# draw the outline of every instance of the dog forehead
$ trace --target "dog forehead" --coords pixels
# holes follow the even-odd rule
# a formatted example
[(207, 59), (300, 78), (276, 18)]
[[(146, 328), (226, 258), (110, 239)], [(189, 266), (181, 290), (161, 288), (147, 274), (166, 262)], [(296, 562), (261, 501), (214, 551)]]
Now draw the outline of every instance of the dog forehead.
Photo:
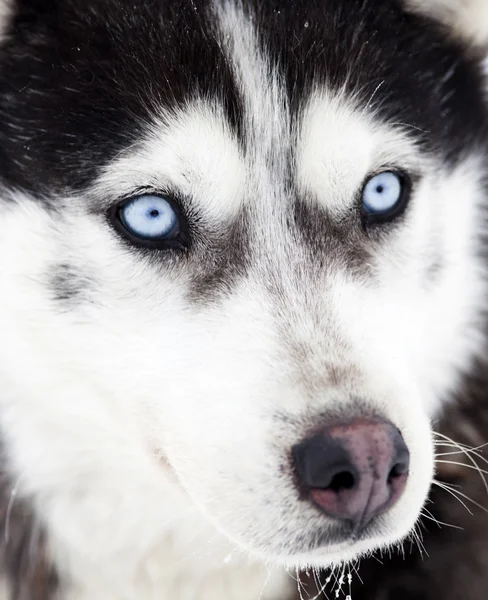
[(285, 3), (274, 0), (265, 3), (224, 0), (185, 0), (179, 3), (114, 0), (52, 2), (42, 7), (26, 0), (16, 0), (3, 43), (0, 88), (0, 156), (3, 166), (2, 178), (10, 185), (48, 196), (55, 189), (86, 189), (113, 158), (146, 136), (147, 125), (199, 99), (222, 107), (221, 116), (238, 142), (254, 155), (254, 166), (270, 165), (280, 177), (291, 156), (285, 152), (293, 143), (293, 129), (311, 93), (316, 89), (341, 90), (358, 104), (365, 105), (373, 98), (378, 115), (385, 120), (406, 123), (421, 139), (445, 154), (455, 155), (466, 139), (482, 135), (478, 71), (462, 50), (416, 16), (406, 16), (399, 1), (389, 0), (380, 3), (367, 0)]

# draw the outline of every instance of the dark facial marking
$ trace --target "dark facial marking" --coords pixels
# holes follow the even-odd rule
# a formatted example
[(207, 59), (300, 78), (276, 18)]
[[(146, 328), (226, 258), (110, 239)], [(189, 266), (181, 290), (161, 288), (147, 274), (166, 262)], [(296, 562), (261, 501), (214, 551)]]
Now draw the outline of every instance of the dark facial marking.
[(161, 109), (169, 111), (197, 98), (219, 99), (234, 130), (239, 133), (241, 117), (240, 99), (229, 67), (208, 20), (207, 2), (203, 0), (185, 0), (177, 3), (151, 0), (98, 0), (90, 4), (73, 0), (49, 0), (40, 3), (27, 0), (17, 0), (16, 13), (0, 55), (0, 175), (7, 184), (27, 189), (37, 194), (84, 188), (118, 152), (140, 139), (146, 124), (161, 116)]
[(273, 63), (284, 74), (292, 113), (299, 114), (310, 91), (321, 87), (344, 90), (347, 96), (355, 97), (361, 106), (372, 110), (388, 123), (402, 124), (424, 149), (455, 163), (463, 157), (466, 145), (477, 143), (486, 148), (488, 120), (483, 91), (484, 87), (480, 57), (470, 54), (458, 43), (452, 40), (438, 24), (423, 17), (404, 13), (401, 0), (339, 0), (292, 2), (270, 0), (259, 5), (256, 18), (263, 45), (270, 49)]
[(64, 304), (71, 304), (77, 301), (86, 301), (90, 290), (90, 282), (87, 277), (74, 266), (68, 263), (58, 263), (49, 274), (48, 285), (53, 298), (57, 301)]
[(221, 231), (208, 232), (205, 237), (206, 244), (200, 243), (194, 250), (194, 255), (189, 265), (193, 272), (190, 288), (190, 300), (197, 304), (212, 302), (232, 291), (237, 283), (247, 275), (249, 265), (252, 260), (252, 215), (244, 208), (231, 225), (226, 227)]
[[(244, 140), (242, 100), (228, 58), (223, 54), (207, 0), (186, 0), (179, 2), (144, 0), (100, 0), (80, 3), (74, 0), (47, 0), (41, 3), (28, 0), (16, 0), (16, 12), (0, 53), (0, 160), (2, 181), (38, 194), (86, 187), (115, 154), (139, 140), (147, 122), (195, 98), (219, 99), (238, 138)], [(370, 106), (389, 123), (404, 123), (423, 146), (453, 161), (459, 160), (465, 147), (474, 143), (487, 146), (487, 123), (479, 61), (446, 36), (440, 27), (425, 18), (404, 14), (399, 0), (341, 0), (289, 2), (271, 0), (258, 3), (246, 2), (262, 44), (271, 55), (272, 66), (283, 74), (293, 115), (298, 115), (310, 90), (322, 84), (334, 88), (345, 86), (346, 93), (356, 94), (363, 106)]]
[(9, 600), (55, 600), (56, 594), (59, 587), (59, 579), (50, 557), (45, 533), (42, 528), (41, 524), (37, 522), (32, 509), (27, 501), (12, 494), (14, 487), (8, 473), (8, 469), (3, 459), (0, 479), (0, 574), (5, 578), (10, 590)]
[(326, 269), (331, 267), (348, 270), (353, 275), (360, 278), (372, 274), (370, 261), (374, 249), (370, 241), (364, 234), (361, 228), (358, 212), (353, 208), (341, 219), (335, 218), (314, 201), (299, 200), (294, 205), (291, 219), (300, 241), (308, 248), (311, 260), (317, 270), (322, 272)]

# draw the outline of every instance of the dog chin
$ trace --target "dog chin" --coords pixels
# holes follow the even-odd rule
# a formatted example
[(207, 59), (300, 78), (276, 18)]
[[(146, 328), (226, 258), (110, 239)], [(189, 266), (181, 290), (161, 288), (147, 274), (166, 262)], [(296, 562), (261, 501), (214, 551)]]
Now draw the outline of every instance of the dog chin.
[(245, 547), (250, 555), (268, 564), (281, 566), (288, 569), (327, 568), (352, 562), (371, 555), (374, 551), (389, 550), (398, 546), (410, 535), (418, 520), (406, 522), (401, 526), (394, 527), (383, 520), (379, 520), (365, 527), (360, 534), (341, 532), (339, 528), (319, 527), (307, 535), (306, 539), (297, 532), (297, 537), (284, 540), (275, 540), (271, 546)]
[[(380, 541), (379, 539), (354, 542), (345, 542), (326, 546), (322, 546), (310, 551), (302, 553), (295, 553), (285, 557), (280, 557), (270, 561), (269, 555), (266, 559), (268, 562), (275, 562), (287, 568), (307, 569), (312, 568), (322, 569), (343, 565), (371, 555), (372, 552), (382, 548), (390, 548), (399, 544), (405, 536), (397, 537), (393, 535), (390, 540), (384, 537)], [(262, 560), (265, 556), (260, 556)]]

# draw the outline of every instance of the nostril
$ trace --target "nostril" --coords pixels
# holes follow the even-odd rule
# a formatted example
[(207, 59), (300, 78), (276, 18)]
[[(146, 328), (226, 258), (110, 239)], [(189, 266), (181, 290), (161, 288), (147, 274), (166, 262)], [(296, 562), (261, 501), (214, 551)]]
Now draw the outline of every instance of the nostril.
[(404, 462), (399, 462), (394, 465), (390, 471), (388, 477), (388, 483), (390, 483), (394, 480), (404, 475), (408, 472), (408, 464)]
[(389, 472), (387, 481), (389, 485), (408, 474), (410, 464), (410, 457), (409, 452), (400, 435), (398, 433), (398, 437), (395, 440), (396, 452), (395, 461)]
[(349, 488), (353, 487), (356, 479), (348, 451), (340, 440), (335, 440), (325, 434), (319, 434), (301, 443), (293, 448), (293, 457), (296, 473), (302, 485), (309, 489), (327, 490), (336, 491), (345, 487)]
[(342, 471), (333, 476), (330, 484), (324, 489), (330, 490), (336, 492), (346, 489), (348, 490), (353, 488), (356, 484), (356, 480), (353, 473), (346, 471)]

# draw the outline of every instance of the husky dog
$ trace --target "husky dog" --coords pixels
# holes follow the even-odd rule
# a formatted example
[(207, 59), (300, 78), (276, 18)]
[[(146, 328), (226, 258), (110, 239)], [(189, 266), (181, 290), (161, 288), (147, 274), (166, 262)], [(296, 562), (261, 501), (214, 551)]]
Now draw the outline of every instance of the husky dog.
[(485, 352), (486, 290), (483, 238), (487, 196), (488, 113), (484, 96), (483, 56), (488, 40), (488, 2), (479, 0), (0, 0), (0, 415), (2, 458), (2, 600), (285, 600), (296, 591), (294, 569), (338, 567), (378, 549), (391, 549), (413, 531), (430, 491), (435, 463), (433, 427)]

